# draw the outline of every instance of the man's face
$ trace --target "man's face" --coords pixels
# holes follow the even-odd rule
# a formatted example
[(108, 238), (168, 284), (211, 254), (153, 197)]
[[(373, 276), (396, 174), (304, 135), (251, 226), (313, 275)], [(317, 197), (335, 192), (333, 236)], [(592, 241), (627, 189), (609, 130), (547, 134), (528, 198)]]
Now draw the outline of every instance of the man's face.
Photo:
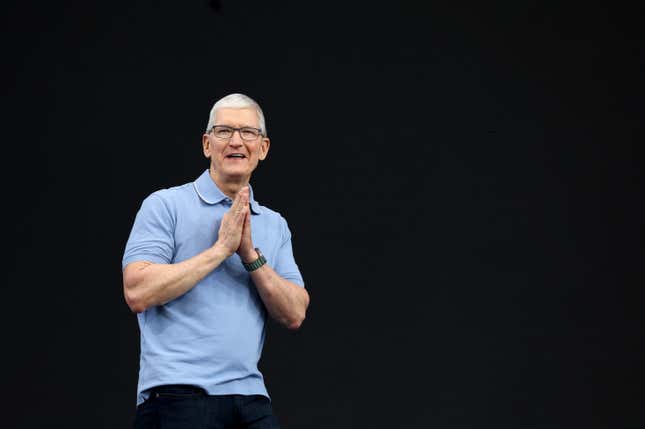
[[(211, 160), (211, 164), (216, 175), (225, 179), (248, 180), (260, 160), (264, 160), (268, 152), (270, 142), (268, 138), (261, 135), (256, 139), (251, 141), (242, 139), (238, 131), (234, 132), (231, 138), (227, 140), (219, 139), (210, 131), (203, 135), (203, 147), (204, 155)], [(227, 108), (218, 109), (215, 115), (215, 125), (224, 125), (235, 128), (246, 127), (260, 128), (257, 112), (252, 108), (237, 109)]]

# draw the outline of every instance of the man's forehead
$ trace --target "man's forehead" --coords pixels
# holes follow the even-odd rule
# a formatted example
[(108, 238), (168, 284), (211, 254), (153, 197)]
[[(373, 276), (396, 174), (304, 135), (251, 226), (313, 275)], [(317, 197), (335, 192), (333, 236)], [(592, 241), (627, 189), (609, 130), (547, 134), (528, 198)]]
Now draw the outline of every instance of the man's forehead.
[(241, 125), (258, 126), (259, 120), (257, 112), (254, 108), (251, 107), (247, 108), (220, 108), (215, 113), (215, 124), (220, 125)]

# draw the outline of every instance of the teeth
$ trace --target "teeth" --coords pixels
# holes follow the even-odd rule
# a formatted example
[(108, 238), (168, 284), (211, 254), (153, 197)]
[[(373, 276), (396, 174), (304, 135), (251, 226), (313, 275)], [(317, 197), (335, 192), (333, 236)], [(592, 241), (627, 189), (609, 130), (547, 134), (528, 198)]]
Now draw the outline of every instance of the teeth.
[(242, 158), (244, 158), (244, 155), (240, 154), (232, 154), (230, 155), (229, 156), (229, 157)]

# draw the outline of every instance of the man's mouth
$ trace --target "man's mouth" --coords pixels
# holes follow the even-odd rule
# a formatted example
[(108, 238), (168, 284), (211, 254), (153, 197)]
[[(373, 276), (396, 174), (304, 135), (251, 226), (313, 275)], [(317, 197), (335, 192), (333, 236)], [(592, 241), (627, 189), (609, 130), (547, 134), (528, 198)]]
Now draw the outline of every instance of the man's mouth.
[(243, 159), (247, 157), (243, 154), (239, 153), (233, 153), (228, 155), (227, 154), (226, 158), (239, 159)]

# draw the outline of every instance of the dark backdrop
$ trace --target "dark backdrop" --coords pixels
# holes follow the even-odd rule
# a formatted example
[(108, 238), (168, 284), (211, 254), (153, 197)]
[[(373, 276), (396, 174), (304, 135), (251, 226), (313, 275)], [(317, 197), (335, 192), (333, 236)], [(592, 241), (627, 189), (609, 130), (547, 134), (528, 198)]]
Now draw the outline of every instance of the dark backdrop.
[(120, 260), (140, 200), (154, 190), (194, 180), (207, 166), (199, 142), (213, 101), (231, 92), (243, 92), (257, 99), (264, 109), (273, 148), (251, 181), (259, 200), (284, 214), (292, 229), (295, 254), (313, 300), (301, 331), (289, 332), (271, 322), (261, 367), (283, 428), (644, 428), (643, 351), (642, 173), (638, 165), (643, 113), (643, 25), (636, 10), (586, 5), (546, 6), (536, 2), (452, 2), (450, 6), (411, 2), (274, 2), (221, 0), (185, 2), (14, 2), (3, 9), (3, 174), (5, 245), (3, 296), (3, 403), (9, 427), (129, 428), (134, 412), (139, 351), (137, 321), (122, 299)]

